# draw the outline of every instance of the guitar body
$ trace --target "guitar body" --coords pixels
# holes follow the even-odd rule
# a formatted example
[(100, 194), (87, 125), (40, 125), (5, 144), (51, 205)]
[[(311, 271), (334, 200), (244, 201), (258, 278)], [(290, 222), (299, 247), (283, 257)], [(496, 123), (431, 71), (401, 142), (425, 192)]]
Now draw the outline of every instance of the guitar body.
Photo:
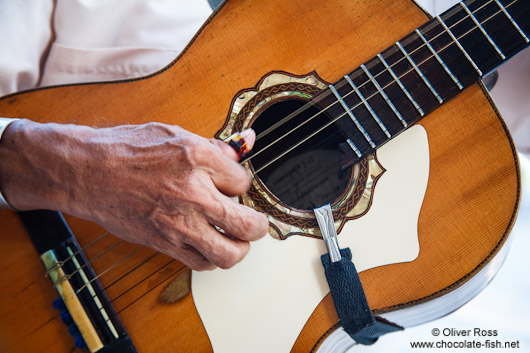
[[(255, 86), (267, 73), (279, 70), (299, 75), (315, 72), (326, 81), (334, 82), (428, 20), (428, 16), (410, 0), (359, 1), (355, 0), (314, 1), (292, 0), (229, 0), (214, 13), (181, 55), (165, 69), (145, 79), (38, 89), (8, 96), (0, 100), (0, 116), (24, 117), (43, 122), (74, 123), (99, 126), (123, 124), (137, 124), (153, 121), (175, 124), (203, 136), (212, 137), (224, 126), (232, 101), (240, 90)], [(487, 265), (505, 243), (516, 216), (520, 193), (519, 169), (516, 152), (506, 127), (482, 85), (475, 84), (419, 122), (428, 133), (430, 164), (428, 185), (418, 223), (420, 253), (415, 261), (370, 269), (360, 274), (369, 304), (375, 313), (382, 313), (423, 303), (448, 293), (465, 283)], [(22, 352), (49, 351), (61, 353), (75, 351), (74, 344), (51, 303), (57, 295), (25, 230), (15, 213), (3, 210), (0, 214), (1, 233), (0, 260), (0, 346), (1, 352)], [(210, 342), (195, 308), (191, 294), (175, 304), (162, 303), (159, 296), (173, 276), (185, 270), (180, 264), (160, 254), (147, 268), (132, 273), (125, 282), (108, 288), (109, 298), (116, 297), (136, 282), (143, 282), (112, 302), (139, 352), (211, 352)], [(296, 341), (293, 352), (308, 352), (339, 322), (329, 294), (316, 309)], [(98, 226), (72, 217), (66, 218), (81, 245), (86, 245), (103, 232)], [(87, 258), (94, 256), (117, 240), (107, 239), (87, 249)], [(108, 264), (134, 248), (132, 243), (108, 258)], [(109, 286), (121, 273), (100, 278), (103, 286)], [(105, 269), (105, 264), (94, 261), (95, 272)], [(162, 270), (143, 281), (152, 272), (168, 263)]]

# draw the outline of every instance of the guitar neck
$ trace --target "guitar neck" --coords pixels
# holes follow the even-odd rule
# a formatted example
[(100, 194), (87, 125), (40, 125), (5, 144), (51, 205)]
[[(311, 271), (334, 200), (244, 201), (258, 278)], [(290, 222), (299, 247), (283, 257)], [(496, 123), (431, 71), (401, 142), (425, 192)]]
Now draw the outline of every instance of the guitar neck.
[(530, 2), (525, 0), (468, 0), (454, 6), (439, 16), (435, 17), (323, 91), (315, 100), (319, 106), (325, 108), (332, 121), (336, 123), (347, 136), (349, 144), (341, 146), (346, 153), (342, 163), (343, 169), (355, 163), (415, 123), (529, 45), (530, 25)]

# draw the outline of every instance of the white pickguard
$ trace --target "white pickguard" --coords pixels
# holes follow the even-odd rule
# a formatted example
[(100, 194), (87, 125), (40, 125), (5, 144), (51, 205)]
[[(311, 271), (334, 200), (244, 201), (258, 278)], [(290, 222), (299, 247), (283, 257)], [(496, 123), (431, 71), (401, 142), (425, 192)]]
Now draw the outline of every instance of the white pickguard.
[[(282, 241), (266, 236), (252, 245), (250, 252), (242, 262), (227, 271), (219, 269), (209, 272), (192, 272), (192, 291), (195, 304), (207, 332), (215, 353), (261, 352), (266, 353), (276, 353), (289, 352), (310, 315), (329, 291), (319, 256), (327, 252), (322, 240), (296, 235)], [(353, 261), (358, 271), (394, 263), (413, 261), (418, 256), (419, 248), (417, 229), (419, 214), (427, 186), (429, 171), (429, 155), (427, 135), (424, 127), (414, 126), (379, 149), (377, 153), (379, 162), (387, 170), (376, 184), (372, 205), (368, 213), (356, 220), (348, 221), (338, 236), (340, 248), (350, 247), (353, 254)]]

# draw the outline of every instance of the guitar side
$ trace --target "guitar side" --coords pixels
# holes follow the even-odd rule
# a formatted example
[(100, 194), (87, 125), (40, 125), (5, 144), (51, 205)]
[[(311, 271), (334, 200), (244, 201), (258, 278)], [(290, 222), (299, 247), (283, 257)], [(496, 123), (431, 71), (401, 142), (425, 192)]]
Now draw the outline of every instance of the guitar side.
[[(241, 88), (252, 87), (265, 73), (280, 69), (299, 74), (315, 71), (328, 81), (333, 82), (426, 21), (426, 15), (410, 1), (355, 2), (338, 0), (321, 3), (300, 1), (235, 1), (229, 0), (213, 15), (185, 51), (171, 66), (148, 78), (115, 83), (79, 85), (36, 90), (6, 97), (0, 101), (0, 115), (38, 120), (99, 125), (156, 121), (175, 124), (209, 138), (223, 125), (232, 99)], [(520, 184), (517, 157), (507, 129), (483, 87), (476, 84), (420, 122), (428, 132), (431, 164), (429, 182), (419, 221), (420, 257), (412, 263), (390, 265), (365, 271), (360, 275), (370, 305), (377, 313), (389, 311), (427, 301), (450, 291), (464, 283), (488, 263), (504, 243), (513, 224), (519, 201)], [(2, 228), (0, 314), (0, 349), (7, 352), (37, 351), (50, 346), (55, 352), (72, 351), (73, 343), (50, 304), (56, 295), (22, 226), (13, 213), (5, 211), (0, 213)], [(159, 299), (163, 284), (154, 289), (120, 315), (135, 344), (141, 352), (162, 351), (210, 351), (209, 343), (190, 296), (175, 305), (162, 304)], [(329, 295), (315, 311), (293, 348), (294, 352), (309, 352), (325, 332), (338, 323)], [(83, 245), (96, 237), (100, 227), (69, 217), (69, 223)], [(168, 275), (183, 266), (174, 262)]]

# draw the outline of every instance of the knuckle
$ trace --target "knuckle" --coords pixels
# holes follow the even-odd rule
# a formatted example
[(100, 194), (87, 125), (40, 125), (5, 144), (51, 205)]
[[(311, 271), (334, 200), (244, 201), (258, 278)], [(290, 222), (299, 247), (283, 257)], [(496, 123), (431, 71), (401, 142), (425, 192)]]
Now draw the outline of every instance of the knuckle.
[(197, 185), (196, 181), (192, 180), (188, 180), (185, 186), (182, 191), (182, 197), (189, 201), (193, 205), (198, 206), (202, 206), (205, 202), (208, 196), (205, 190)]
[(239, 222), (242, 228), (247, 234), (253, 231), (255, 227), (255, 223), (252, 218), (254, 217), (249, 217), (246, 215), (241, 215), (239, 218), (238, 222)]
[(212, 263), (198, 251), (192, 246), (187, 244), (183, 244), (182, 248), (185, 255), (182, 261), (189, 267), (193, 270), (199, 271), (210, 270), (214, 269), (216, 266)]
[(256, 240), (260, 238), (266, 234), (268, 229), (268, 221), (266, 216), (253, 210), (250, 210), (251, 214), (241, 214), (238, 218), (238, 222), (240, 225), (242, 232), (243, 239), (251, 241)]
[(158, 122), (149, 122), (138, 126), (138, 129), (144, 130), (147, 134), (151, 136), (168, 137), (174, 137), (176, 132), (174, 126), (169, 125)]
[(238, 263), (244, 258), (248, 251), (248, 247), (235, 247), (233, 250), (228, 253), (223, 254), (217, 262), (216, 265), (221, 268), (224, 269), (228, 269), (232, 267)]
[(176, 146), (179, 152), (178, 155), (179, 163), (183, 163), (188, 166), (192, 168), (205, 163), (208, 161), (209, 149), (208, 145), (202, 137), (188, 133), (189, 134), (180, 135), (172, 144)]
[(199, 271), (203, 271), (212, 270), (216, 268), (216, 266), (207, 260), (205, 259), (201, 260), (199, 260), (195, 261), (195, 263), (188, 265), (192, 270)]
[(238, 166), (238, 167), (235, 171), (236, 179), (234, 185), (239, 189), (241, 194), (247, 191), (250, 187), (252, 180), (251, 176), (249, 174), (244, 167), (240, 166)]
[(188, 165), (192, 167), (203, 164), (204, 154), (200, 145), (194, 141), (187, 141), (182, 147), (184, 157)]
[(239, 159), (237, 152), (227, 143), (223, 141), (213, 138), (209, 140), (213, 148), (217, 151), (222, 155), (228, 156), (231, 160), (235, 161)]

